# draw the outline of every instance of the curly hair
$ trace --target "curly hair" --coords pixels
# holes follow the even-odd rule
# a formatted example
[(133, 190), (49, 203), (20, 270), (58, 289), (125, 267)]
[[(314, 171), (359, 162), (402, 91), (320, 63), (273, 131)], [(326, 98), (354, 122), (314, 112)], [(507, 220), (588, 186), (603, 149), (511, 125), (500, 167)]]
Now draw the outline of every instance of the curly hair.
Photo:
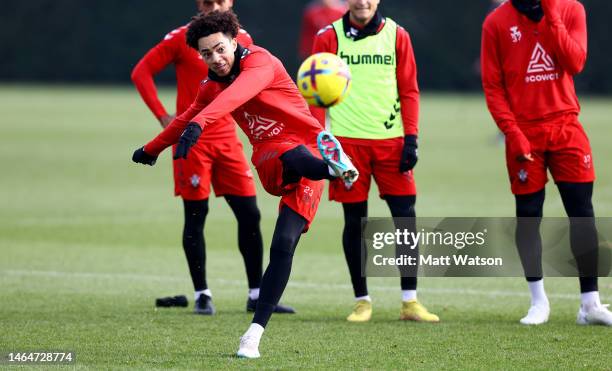
[(187, 44), (192, 48), (198, 50), (198, 39), (220, 32), (234, 39), (238, 34), (240, 26), (237, 16), (231, 11), (222, 12), (216, 11), (206, 15), (202, 15), (194, 17), (188, 27), (186, 35)]

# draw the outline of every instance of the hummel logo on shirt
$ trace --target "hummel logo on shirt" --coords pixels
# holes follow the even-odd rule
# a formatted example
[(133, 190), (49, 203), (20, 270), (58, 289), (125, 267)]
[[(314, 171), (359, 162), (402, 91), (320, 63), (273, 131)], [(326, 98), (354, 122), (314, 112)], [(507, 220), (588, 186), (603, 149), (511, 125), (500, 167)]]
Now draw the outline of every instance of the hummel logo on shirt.
[[(559, 77), (559, 73), (553, 73), (556, 69), (555, 63), (550, 55), (546, 51), (538, 41), (534, 49), (528, 66), (526, 80), (525, 78), (526, 83), (530, 83), (557, 80)], [(531, 74), (538, 74), (536, 75), (529, 75)]]

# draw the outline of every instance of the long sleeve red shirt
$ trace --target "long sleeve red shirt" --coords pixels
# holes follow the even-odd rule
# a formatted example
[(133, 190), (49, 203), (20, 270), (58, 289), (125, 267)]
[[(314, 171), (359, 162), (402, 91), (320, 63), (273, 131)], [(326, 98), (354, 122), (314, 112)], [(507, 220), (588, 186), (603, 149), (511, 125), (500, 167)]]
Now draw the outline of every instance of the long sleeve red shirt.
[(582, 71), (587, 57), (587, 38), (586, 19), (584, 7), (577, 0), (559, 0), (559, 9), (560, 19), (549, 19), (545, 17), (538, 23), (532, 21), (515, 9), (510, 2), (504, 3), (487, 17), (483, 25), (481, 55), (482, 81), (488, 107), (497, 125), (506, 134), (521, 125), (545, 121), (565, 113), (579, 113), (580, 109), (574, 86), (573, 76)]
[[(176, 112), (177, 116), (186, 111), (196, 98), (200, 82), (207, 77), (208, 69), (198, 52), (187, 45), (186, 40), (187, 25), (176, 29), (167, 34), (164, 39), (149, 51), (145, 55), (133, 69), (131, 77), (143, 100), (158, 119), (168, 114), (158, 97), (157, 89), (153, 77), (170, 65), (174, 64), (177, 83)], [(232, 118), (222, 118), (224, 125), (216, 125), (214, 132), (209, 133), (208, 140), (216, 140), (236, 136)], [(240, 30), (236, 40), (245, 47), (252, 44), (251, 36), (245, 30)]]
[(318, 31), (327, 25), (342, 17), (347, 10), (345, 5), (329, 7), (316, 3), (310, 5), (305, 9), (303, 17), (300, 35), (299, 52), (300, 57), (304, 59), (311, 54), (314, 39)]
[(161, 133), (144, 147), (145, 152), (156, 156), (167, 147), (176, 143), (186, 126), (191, 122), (198, 123), (203, 129), (202, 136), (206, 137), (211, 129), (218, 125), (217, 120), (230, 113), (255, 147), (262, 142), (276, 141), (280, 142), (292, 139), (307, 143), (315, 143), (317, 134), (321, 131), (320, 125), (310, 113), (306, 103), (280, 61), (265, 49), (252, 45), (241, 59), (234, 62), (239, 64), (239, 73), (235, 80), (230, 83), (215, 81), (208, 79), (201, 83), (197, 97), (189, 109), (176, 119)]
[[(404, 131), (405, 135), (418, 135), (419, 104), (419, 90), (417, 80), (417, 68), (412, 45), (409, 34), (405, 29), (398, 25), (397, 32), (396, 46), (397, 64), (396, 68), (397, 72), (397, 81)], [(321, 30), (315, 39), (313, 47), (313, 53), (326, 52), (337, 54), (338, 48), (337, 36), (333, 27), (330, 26), (325, 29)], [(320, 121), (322, 125), (325, 125), (325, 110), (320, 108), (310, 107), (313, 114)], [(384, 26), (384, 21), (379, 28), (379, 33)]]

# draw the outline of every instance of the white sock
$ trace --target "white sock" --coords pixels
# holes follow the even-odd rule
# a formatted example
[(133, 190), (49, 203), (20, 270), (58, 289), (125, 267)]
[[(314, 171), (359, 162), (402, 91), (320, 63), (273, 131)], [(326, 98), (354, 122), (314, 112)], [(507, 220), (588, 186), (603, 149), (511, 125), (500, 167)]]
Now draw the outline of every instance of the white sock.
[(330, 176), (337, 177), (336, 173), (331, 166), (328, 165), (328, 171)]
[(203, 294), (211, 298), (212, 298), (212, 294), (210, 289), (204, 289), (206, 290), (196, 291), (195, 291), (194, 295), (195, 299), (193, 300), (197, 300), (201, 294)]
[(264, 327), (260, 325), (255, 323), (251, 323), (250, 327), (248, 329), (243, 336), (247, 337), (251, 337), (258, 340), (259, 341), (264, 331)]
[(415, 290), (402, 290), (402, 301), (409, 301), (416, 300), (417, 298), (417, 291)]
[(593, 292), (589, 292), (581, 293), (581, 305), (582, 309), (588, 310), (588, 309), (600, 307), (601, 305), (599, 293), (598, 291), (591, 291)]
[(253, 289), (249, 289), (248, 295), (251, 300), (258, 300), (259, 296), (260, 289), (259, 288), (255, 288)]
[(355, 300), (356, 301), (364, 300), (369, 302), (373, 302), (372, 301), (369, 295), (365, 295), (367, 296), (356, 297)]
[(546, 294), (544, 288), (544, 282), (542, 278), (541, 280), (528, 282), (529, 289), (531, 293), (531, 305), (533, 306), (537, 305), (542, 306), (549, 306), (549, 302)]

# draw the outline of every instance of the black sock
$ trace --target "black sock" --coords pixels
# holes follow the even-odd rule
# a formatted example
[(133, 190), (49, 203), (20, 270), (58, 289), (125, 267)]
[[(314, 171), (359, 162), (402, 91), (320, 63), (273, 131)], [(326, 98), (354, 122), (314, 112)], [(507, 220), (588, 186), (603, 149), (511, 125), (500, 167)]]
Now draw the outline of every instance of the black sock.
[[(408, 218), (401, 221), (396, 220), (396, 228), (401, 230), (406, 229), (416, 233), (416, 215), (415, 210), (416, 196), (393, 196), (385, 195), (384, 199), (387, 203), (390, 209), (393, 218)], [(418, 266), (397, 266), (401, 273), (400, 284), (402, 290), (417, 290), (417, 280)], [(396, 246), (396, 256), (405, 255), (418, 259), (419, 254), (418, 245), (413, 249), (406, 247)]]
[(316, 157), (303, 145), (300, 145), (284, 153), (280, 158), (283, 164), (283, 183), (288, 184), (295, 183), (299, 181), (301, 177), (313, 180), (334, 179), (334, 177), (330, 175), (328, 166), (323, 160)]
[(294, 252), (300, 237), (307, 223), (305, 219), (287, 206), (283, 206), (279, 213), (274, 232), (270, 250), (270, 262), (263, 276), (259, 299), (257, 305), (256, 311), (252, 322), (260, 325), (265, 328), (275, 308), (278, 303), (287, 284), (291, 270)]
[(183, 200), (184, 204), (184, 215), (185, 221), (183, 233), (183, 246), (189, 268), (192, 281), (195, 291), (199, 291), (208, 289), (206, 279), (205, 264), (206, 260), (205, 243), (203, 232), (206, 216), (208, 212), (208, 199), (195, 201)]
[(585, 292), (598, 291), (598, 238), (594, 218), (594, 212), (592, 204), (593, 183), (558, 183), (557, 185), (567, 214), (570, 219), (570, 245), (578, 268), (581, 293)]
[(522, 195), (515, 195), (517, 223), (515, 234), (516, 244), (527, 281), (532, 282), (541, 280), (543, 278), (542, 265), (542, 242), (540, 232), (541, 219), (543, 215), (543, 205), (545, 197), (545, 189), (534, 193)]
[(263, 259), (263, 244), (260, 226), (260, 222), (261, 216), (257, 205), (255, 196), (249, 197), (226, 195), (225, 198), (237, 219), (238, 227), (238, 246), (244, 262), (248, 281), (248, 285), (250, 289), (259, 288), (261, 283)]
[(366, 252), (362, 245), (361, 232), (361, 219), (367, 217), (367, 201), (355, 203), (343, 203), (344, 219), (345, 223), (342, 237), (343, 249), (350, 275), (355, 297), (360, 297), (368, 295), (367, 282), (367, 278), (362, 276), (363, 263), (365, 262), (365, 255), (362, 260), (362, 251), (364, 255)]

